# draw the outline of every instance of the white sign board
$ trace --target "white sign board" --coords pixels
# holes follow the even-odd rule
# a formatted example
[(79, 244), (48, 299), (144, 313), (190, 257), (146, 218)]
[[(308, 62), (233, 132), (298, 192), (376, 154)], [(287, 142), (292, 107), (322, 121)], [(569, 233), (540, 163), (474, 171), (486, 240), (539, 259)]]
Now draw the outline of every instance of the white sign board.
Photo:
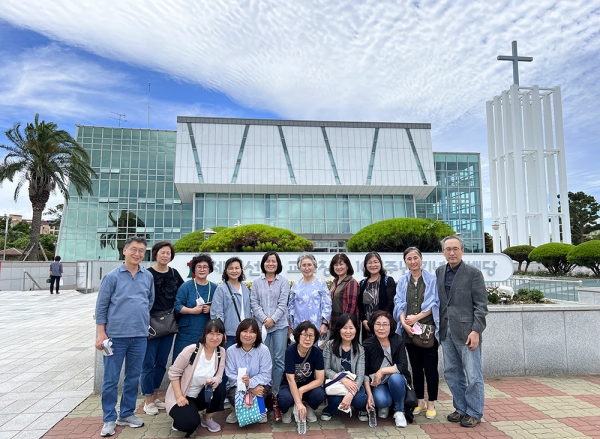
[[(463, 261), (481, 270), (486, 282), (499, 282), (507, 280), (513, 273), (513, 263), (509, 257), (501, 253), (492, 253), (478, 254), (471, 253), (463, 255)], [(242, 260), (246, 280), (251, 281), (260, 276), (261, 272), (260, 264), (264, 253), (209, 253), (214, 262), (214, 272), (209, 275), (209, 280), (216, 283), (220, 282), (226, 260), (235, 255)], [(401, 253), (380, 253), (388, 275), (397, 279), (408, 272)], [(301, 253), (279, 253), (283, 269), (281, 275), (290, 280), (298, 280), (303, 277), (297, 266), (297, 259)], [(329, 264), (335, 253), (313, 253), (317, 261), (318, 267), (315, 276), (325, 279), (332, 277), (329, 271)], [(423, 253), (423, 269), (434, 274), (436, 268), (447, 263), (442, 253)], [(196, 254), (190, 253), (181, 253), (176, 255), (170, 266), (178, 270), (184, 280), (188, 277), (189, 269), (187, 265)], [(346, 253), (354, 267), (354, 276), (358, 281), (363, 278), (364, 261), (365, 253)]]

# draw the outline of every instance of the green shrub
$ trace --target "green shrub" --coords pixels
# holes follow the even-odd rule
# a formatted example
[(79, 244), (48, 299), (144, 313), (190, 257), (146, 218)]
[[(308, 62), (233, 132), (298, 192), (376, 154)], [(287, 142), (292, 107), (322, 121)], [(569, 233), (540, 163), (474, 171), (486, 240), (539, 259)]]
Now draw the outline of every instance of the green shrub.
[(551, 275), (558, 276), (563, 276), (569, 273), (575, 265), (567, 260), (567, 255), (574, 247), (574, 245), (562, 243), (548, 243), (536, 247), (529, 255), (530, 260), (543, 264), (548, 270)]
[(444, 222), (430, 219), (408, 218), (396, 218), (378, 222), (363, 228), (347, 242), (347, 249), (351, 252), (368, 252), (372, 251), (385, 252), (401, 252), (408, 247), (415, 246), (423, 252), (435, 252), (440, 251), (440, 240), (455, 233), (453, 229)]
[(502, 253), (503, 253), (510, 257), (514, 261), (519, 263), (518, 267), (518, 271), (521, 271), (522, 262), (526, 262), (525, 270), (523, 271), (527, 272), (529, 266), (531, 261), (529, 258), (529, 254), (536, 248), (529, 245), (519, 245), (506, 248)]
[(517, 294), (514, 300), (532, 303), (541, 303), (545, 301), (543, 292), (538, 289), (528, 289), (522, 288), (524, 289), (519, 289)]
[(312, 242), (286, 229), (279, 228), (260, 224), (253, 224), (251, 225), (245, 225), (233, 228), (229, 228), (218, 233), (201, 245), (200, 251), (205, 252), (264, 252), (269, 251), (292, 252), (312, 251), (314, 247)]
[[(177, 241), (173, 244), (176, 252), (199, 252), (202, 245), (205, 241), (204, 236), (204, 230), (198, 230), (184, 236)], [(212, 230), (218, 233), (219, 232), (227, 229), (227, 227), (220, 226), (212, 227)], [(208, 239), (212, 239), (215, 235), (213, 235)]]
[(600, 276), (600, 241), (596, 240), (583, 242), (572, 249), (567, 255), (567, 259), (570, 263), (589, 268), (596, 276)]

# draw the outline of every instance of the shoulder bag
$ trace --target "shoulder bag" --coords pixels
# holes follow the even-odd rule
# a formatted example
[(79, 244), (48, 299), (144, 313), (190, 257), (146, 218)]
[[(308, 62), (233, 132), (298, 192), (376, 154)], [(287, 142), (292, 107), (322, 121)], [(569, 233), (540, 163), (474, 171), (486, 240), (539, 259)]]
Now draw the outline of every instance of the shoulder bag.
[(435, 342), (435, 325), (426, 324), (422, 324), (418, 322), (414, 324), (417, 325), (421, 328), (422, 333), (413, 335), (411, 340), (414, 345), (423, 348), (430, 348), (434, 346)]

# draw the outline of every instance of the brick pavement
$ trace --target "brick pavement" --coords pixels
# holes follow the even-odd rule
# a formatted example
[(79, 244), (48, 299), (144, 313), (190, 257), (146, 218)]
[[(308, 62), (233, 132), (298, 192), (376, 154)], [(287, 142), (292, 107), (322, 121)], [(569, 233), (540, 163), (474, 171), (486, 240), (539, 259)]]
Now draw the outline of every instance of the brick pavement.
[[(483, 423), (474, 429), (468, 429), (446, 421), (445, 416), (453, 410), (451, 398), (443, 380), (440, 384), (440, 395), (437, 405), (438, 417), (430, 421), (422, 415), (416, 417), (416, 422), (403, 429), (396, 428), (391, 417), (385, 420), (379, 419), (377, 428), (371, 429), (367, 424), (358, 421), (355, 414), (351, 417), (344, 415), (334, 418), (328, 422), (319, 421), (308, 425), (307, 439), (373, 439), (392, 437), (416, 439), (493, 438), (529, 438), (534, 439), (557, 438), (600, 438), (600, 376), (583, 376), (575, 377), (554, 376), (550, 377), (504, 378), (486, 378), (486, 407)], [(102, 423), (100, 395), (91, 395), (42, 437), (46, 439), (77, 439), (98, 438)], [(209, 436), (218, 439), (287, 439), (297, 436), (294, 423), (288, 425), (274, 422), (242, 428), (224, 423), (229, 410), (214, 417), (224, 428), (220, 433), (210, 433), (204, 428), (199, 429), (197, 436)], [(143, 399), (139, 398), (137, 415), (146, 422), (142, 428), (117, 427), (114, 439), (148, 439), (181, 438), (185, 434), (171, 430), (171, 420), (163, 411), (157, 416), (146, 416), (142, 410)]]

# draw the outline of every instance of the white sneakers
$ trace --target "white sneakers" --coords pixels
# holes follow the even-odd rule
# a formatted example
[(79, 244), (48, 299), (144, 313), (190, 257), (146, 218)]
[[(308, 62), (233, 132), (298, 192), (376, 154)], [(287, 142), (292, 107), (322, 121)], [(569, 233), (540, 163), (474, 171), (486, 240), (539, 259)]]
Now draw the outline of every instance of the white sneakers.
[(393, 416), (395, 421), (396, 427), (398, 427), (403, 428), (407, 426), (407, 422), (404, 414), (405, 413), (397, 411)]

